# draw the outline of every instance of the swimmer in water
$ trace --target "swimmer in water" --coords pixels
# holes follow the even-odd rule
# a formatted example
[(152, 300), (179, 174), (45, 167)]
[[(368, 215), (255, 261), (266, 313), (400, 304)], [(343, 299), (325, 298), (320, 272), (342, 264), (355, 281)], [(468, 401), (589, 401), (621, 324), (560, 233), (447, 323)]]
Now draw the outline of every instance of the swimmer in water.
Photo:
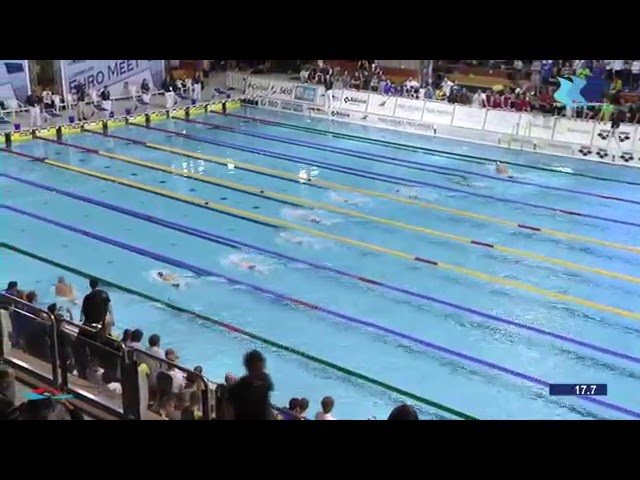
[(59, 276), (55, 288), (55, 296), (67, 299), (74, 303), (78, 303), (75, 295), (74, 290), (72, 285), (66, 282), (64, 276)]
[(507, 167), (498, 161), (495, 165), (495, 171), (497, 175), (505, 176), (509, 176), (509, 171)]
[(257, 264), (249, 261), (237, 259), (232, 259), (231, 262), (235, 265), (242, 269), (258, 273), (265, 273), (265, 269)]
[(157, 278), (166, 283), (171, 284), (174, 288), (178, 288), (180, 287), (180, 283), (179, 278), (175, 275), (169, 272), (158, 271), (156, 274)]

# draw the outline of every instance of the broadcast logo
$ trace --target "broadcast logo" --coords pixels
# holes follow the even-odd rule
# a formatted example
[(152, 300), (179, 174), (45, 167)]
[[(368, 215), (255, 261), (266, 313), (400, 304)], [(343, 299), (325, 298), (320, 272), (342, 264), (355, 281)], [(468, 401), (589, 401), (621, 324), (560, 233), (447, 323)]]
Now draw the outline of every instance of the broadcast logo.
[(41, 387), (35, 389), (30, 392), (25, 394), (25, 398), (29, 400), (40, 400), (49, 399), (56, 400), (67, 400), (75, 397), (71, 394), (67, 394), (62, 392), (61, 391), (51, 387)]

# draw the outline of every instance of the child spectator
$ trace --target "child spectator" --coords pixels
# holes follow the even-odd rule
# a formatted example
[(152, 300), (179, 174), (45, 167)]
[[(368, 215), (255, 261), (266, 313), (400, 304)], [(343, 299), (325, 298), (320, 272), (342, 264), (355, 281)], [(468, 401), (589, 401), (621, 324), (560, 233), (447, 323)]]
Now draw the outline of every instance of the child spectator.
[(315, 416), (315, 420), (337, 420), (330, 414), (334, 407), (334, 400), (331, 396), (327, 396), (322, 399), (321, 404), (321, 411), (317, 412)]

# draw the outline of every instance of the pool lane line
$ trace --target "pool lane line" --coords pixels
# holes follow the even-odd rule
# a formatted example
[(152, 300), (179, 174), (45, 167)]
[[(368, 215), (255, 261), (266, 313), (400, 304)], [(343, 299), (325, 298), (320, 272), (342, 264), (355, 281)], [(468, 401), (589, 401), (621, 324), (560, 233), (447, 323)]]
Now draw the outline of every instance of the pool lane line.
[[(492, 162), (499, 161), (505, 164), (517, 166), (559, 174), (583, 177), (598, 180), (631, 185), (640, 186), (640, 182), (610, 178), (578, 172), (568, 172), (546, 167), (516, 162), (502, 159), (488, 158), (476, 155), (440, 150), (429, 147), (421, 146), (365, 137), (353, 134), (329, 131), (300, 125), (293, 124), (233, 113), (228, 113), (227, 116), (239, 118), (282, 128), (307, 132), (325, 136), (329, 136), (391, 148), (395, 148), (406, 151), (440, 155), (464, 162), (478, 164), (483, 164), (488, 161)], [(460, 142), (468, 143), (470, 142), (458, 139), (456, 140)], [(613, 166), (622, 167), (626, 166), (613, 164)], [(527, 152), (530, 153), (541, 155), (536, 152)]]
[[(312, 183), (306, 183), (310, 187), (353, 192), (368, 196), (380, 198), (418, 207), (431, 209), (454, 215), (497, 224), (508, 227), (523, 229), (529, 232), (543, 234), (568, 240), (594, 244), (601, 246), (640, 254), (640, 248), (580, 235), (571, 234), (554, 230), (513, 222), (495, 217), (478, 214), (472, 212), (445, 207), (438, 205), (376, 191), (363, 189), (346, 185), (314, 179)], [(162, 151), (197, 159), (226, 166), (230, 160), (223, 158), (168, 146), (163, 144), (157, 144), (115, 134), (107, 134), (89, 129), (84, 130), (88, 132), (137, 144), (156, 150)], [(299, 183), (297, 175), (282, 171), (233, 160), (235, 168), (249, 171), (259, 174)]]
[[(306, 200), (295, 196), (268, 191), (263, 189), (220, 179), (202, 174), (195, 174), (171, 167), (141, 160), (132, 157), (99, 150), (98, 155), (142, 167), (188, 178), (199, 182), (218, 186), (245, 193), (261, 198), (271, 199), (290, 206), (312, 208), (318, 208), (336, 213), (422, 234), (484, 249), (488, 248), (506, 254), (531, 259), (544, 263), (561, 266), (571, 270), (589, 273), (632, 283), (640, 284), (640, 277), (633, 276), (546, 256), (531, 252), (499, 245), (405, 223), (381, 217), (374, 216), (324, 203)], [(42, 140), (95, 154), (95, 150), (84, 146), (37, 136), (36, 138)]]
[[(418, 345), (427, 350), (431, 350), (468, 363), (481, 366), (489, 370), (493, 370), (536, 385), (548, 388), (551, 383), (531, 375), (523, 373), (483, 359), (457, 351), (406, 333), (401, 332), (379, 324), (286, 295), (249, 282), (242, 281), (174, 258), (83, 229), (66, 224), (23, 209), (0, 203), (0, 208), (50, 224), (59, 228), (84, 236), (129, 252), (189, 271), (198, 275), (221, 278), (231, 284), (240, 285), (257, 292), (265, 296), (278, 298), (287, 305), (297, 305), (314, 311), (318, 311), (347, 322), (365, 327)], [(620, 405), (593, 397), (578, 397), (579, 400), (591, 403), (627, 416), (640, 419), (640, 412), (624, 407)]]
[[(185, 122), (257, 138), (262, 138), (277, 142), (341, 154), (382, 164), (398, 166), (412, 170), (434, 173), (443, 173), (426, 167), (436, 168), (448, 172), (452, 172), (504, 182), (529, 186), (555, 191), (631, 204), (640, 205), (640, 201), (622, 197), (594, 192), (563, 187), (548, 185), (535, 182), (477, 172), (425, 162), (419, 162), (406, 159), (395, 158), (391, 156), (332, 146), (320, 143), (303, 140), (296, 140), (292, 138), (256, 132), (248, 132), (238, 128), (200, 120), (181, 118), (173, 118)], [(454, 175), (462, 178), (466, 178), (459, 175)]]
[[(230, 215), (239, 218), (247, 217), (257, 223), (269, 226), (279, 227), (302, 231), (311, 235), (386, 254), (410, 261), (416, 261), (424, 265), (429, 265), (462, 274), (488, 282), (518, 289), (546, 297), (577, 304), (598, 310), (604, 311), (635, 320), (640, 320), (640, 313), (635, 312), (544, 289), (518, 281), (490, 275), (477, 271), (410, 254), (400, 251), (314, 229), (293, 223), (243, 210), (199, 198), (177, 193), (140, 183), (65, 164), (54, 160), (32, 156), (35, 160), (67, 170), (119, 184), (157, 195), (175, 199), (197, 206)], [(0, 151), (13, 153), (13, 150), (0, 148)], [(21, 152), (21, 156), (30, 157), (30, 155)]]
[(213, 324), (229, 332), (249, 338), (269, 347), (275, 348), (325, 367), (365, 383), (404, 397), (462, 419), (473, 420), (478, 418), (427, 398), (399, 388), (345, 367), (273, 340), (267, 338), (214, 318), (178, 305), (130, 288), (109, 280), (38, 255), (15, 246), (4, 242), (0, 242), (0, 248), (5, 248), (14, 252), (62, 269), (70, 273), (86, 278), (97, 278), (101, 284), (115, 288), (124, 292), (164, 306), (178, 312), (189, 315)]
[(638, 223), (571, 210), (501, 197), (473, 192), (461, 189), (423, 181), (410, 179), (394, 175), (377, 173), (363, 169), (345, 166), (299, 156), (275, 152), (268, 150), (251, 147), (246, 147), (231, 143), (219, 141), (197, 135), (185, 133), (153, 126), (147, 126), (130, 121), (129, 125), (166, 132), (177, 136), (195, 140), (200, 142), (268, 156), (283, 161), (294, 163), (299, 166), (301, 162), (307, 165), (325, 168), (329, 170), (363, 178), (371, 179), (391, 184), (416, 187), (423, 186), (428, 186), (442, 190), (465, 194), (471, 197), (485, 198), (503, 203), (508, 203), (530, 207), (536, 209), (578, 217), (598, 220), (609, 223), (640, 227), (640, 223)]
[(522, 329), (578, 346), (635, 363), (640, 364), (640, 357), (634, 356), (560, 334), (517, 322), (469, 307), (387, 283), (325, 265), (284, 254), (253, 244), (244, 242), (240, 240), (164, 219), (114, 204), (41, 183), (7, 174), (0, 173), (0, 177), (7, 178), (23, 184), (64, 196), (108, 210), (116, 212), (195, 237), (235, 249), (248, 249), (270, 257), (306, 265), (316, 269), (325, 271), (373, 286), (392, 291), (440, 305), (485, 319)]

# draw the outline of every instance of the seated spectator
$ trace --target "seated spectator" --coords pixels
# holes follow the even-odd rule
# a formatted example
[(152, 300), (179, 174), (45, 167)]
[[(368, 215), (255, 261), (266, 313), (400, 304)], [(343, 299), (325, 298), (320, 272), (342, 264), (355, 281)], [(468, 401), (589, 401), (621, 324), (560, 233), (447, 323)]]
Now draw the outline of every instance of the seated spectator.
[(614, 77), (610, 87), (610, 93), (616, 94), (622, 92), (623, 85), (622, 82), (621, 78), (617, 77)]
[(374, 92), (378, 92), (378, 91), (380, 84), (380, 79), (378, 75), (374, 75), (371, 80), (370, 85), (370, 89)]
[(237, 382), (237, 378), (230, 372), (229, 372), (225, 374), (225, 378), (224, 378), (226, 386), (230, 386)]
[(447, 99), (447, 97), (446, 93), (444, 89), (438, 89), (435, 94), (435, 99), (439, 101), (443, 101)]
[(289, 400), (288, 407), (288, 411), (293, 415), (298, 418), (300, 411), (300, 399), (296, 397), (294, 397)]
[(424, 98), (428, 100), (433, 100), (435, 96), (435, 93), (433, 88), (431, 84), (427, 84), (425, 88), (424, 94)]
[(363, 84), (363, 76), (360, 70), (359, 70), (355, 72), (353, 77), (351, 81), (350, 88), (354, 89), (359, 90), (362, 88)]
[(18, 282), (16, 281), (9, 281), (7, 287), (3, 292), (4, 293), (11, 296), (16, 297), (17, 297), (18, 287)]
[(303, 397), (299, 401), (299, 415), (298, 413), (299, 418), (303, 419), (306, 417), (307, 411), (309, 407), (309, 401), (308, 399)]
[(273, 389), (273, 384), (270, 377), (265, 371), (266, 365), (266, 361), (263, 355), (257, 349), (245, 354), (244, 363), (247, 373), (233, 385), (229, 389), (229, 399), (232, 404), (236, 420), (269, 420), (273, 418), (273, 413), (271, 408), (270, 393)]
[(134, 348), (138, 349), (143, 350), (143, 347), (141, 343), (144, 335), (143, 331), (139, 329), (136, 329), (131, 332), (131, 341), (128, 346), (130, 348)]
[(331, 396), (327, 396), (322, 399), (321, 404), (321, 410), (315, 414), (315, 420), (336, 420), (331, 414), (332, 409), (333, 411), (334, 405), (334, 400)]
[(161, 398), (159, 402), (157, 412), (163, 420), (169, 420), (175, 415), (176, 397), (174, 394), (169, 394)]
[(388, 420), (419, 420), (417, 413), (414, 408), (406, 404), (402, 404), (394, 408), (387, 419)]
[(200, 392), (196, 391), (191, 391), (189, 397), (189, 405), (182, 409), (181, 416), (181, 420), (200, 420), (203, 418), (202, 409), (202, 401), (201, 397)]
[(531, 112), (531, 106), (527, 95), (521, 93), (517, 93), (515, 99), (513, 103), (515, 111), (522, 112)]

